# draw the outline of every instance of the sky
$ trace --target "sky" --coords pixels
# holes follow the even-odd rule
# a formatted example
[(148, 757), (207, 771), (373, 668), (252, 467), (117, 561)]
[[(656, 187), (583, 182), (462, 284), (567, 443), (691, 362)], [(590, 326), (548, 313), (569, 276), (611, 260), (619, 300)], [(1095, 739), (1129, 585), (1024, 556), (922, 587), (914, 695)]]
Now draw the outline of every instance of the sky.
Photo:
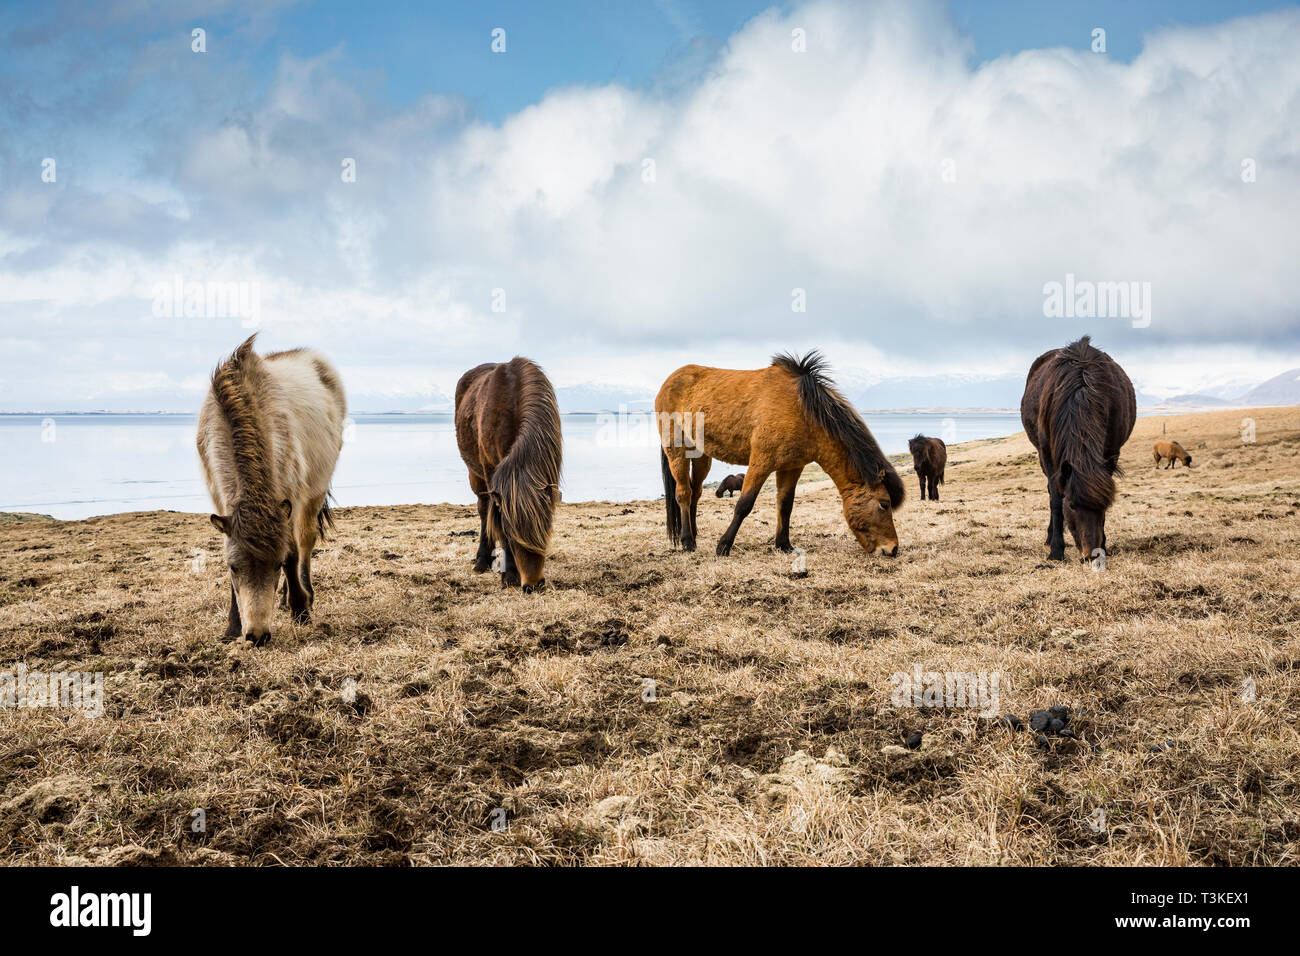
[[(311, 345), (335, 358), (356, 410), (443, 407), (465, 368), (522, 353), (543, 364), (559, 387), (596, 395), (651, 394), (668, 373), (685, 362), (757, 368), (775, 351), (821, 348), (846, 384), (935, 381), (936, 389), (991, 378), (1020, 379), (1036, 354), (1087, 333), (1121, 362), (1146, 396), (1208, 391), (1227, 397), (1300, 363), (1300, 7), (1255, 2), (856, 2), (406, 3), (19, 0), (0, 7), (0, 410), (195, 409), (213, 366), (255, 329), (263, 349)], [(1052, 285), (1134, 290), (1128, 307), (1051, 310)]]

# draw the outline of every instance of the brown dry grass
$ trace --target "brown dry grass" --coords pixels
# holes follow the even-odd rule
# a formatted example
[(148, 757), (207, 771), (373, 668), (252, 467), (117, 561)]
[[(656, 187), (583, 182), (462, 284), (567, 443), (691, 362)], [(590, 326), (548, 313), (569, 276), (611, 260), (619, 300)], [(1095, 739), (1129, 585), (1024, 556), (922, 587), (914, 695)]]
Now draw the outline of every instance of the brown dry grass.
[[(794, 542), (807, 550), (808, 577), (791, 575), (789, 558), (768, 548), (775, 521), (769, 487), (727, 559), (670, 552), (662, 531), (662, 503), (562, 505), (546, 593), (526, 597), (469, 572), (475, 539), (448, 535), (478, 526), (472, 509), (457, 506), (348, 509), (317, 560), (317, 624), (292, 628), (283, 617), (270, 649), (220, 643), (228, 592), (216, 535), (204, 517), (165, 513), (0, 524), (0, 667), (106, 672), (106, 715), (98, 720), (53, 710), (0, 711), (0, 853), (7, 862), (552, 863), (1294, 864), (1300, 861), (1300, 641), (1296, 640), (1300, 490), (1300, 412), (1257, 409), (1258, 443), (1242, 446), (1239, 411), (1138, 421), (1108, 529), (1114, 551), (1107, 573), (1045, 563), (1045, 485), (1024, 436), (953, 447), (941, 503), (909, 501), (898, 517), (903, 550), (895, 561), (866, 558), (848, 536), (833, 488), (821, 481), (801, 485), (794, 513)], [(920, 663), (926, 670), (1000, 671), (1003, 711), (1019, 714), (1057, 703), (1083, 710), (1084, 744), (1059, 739), (1043, 750), (1031, 735), (988, 724), (971, 711), (894, 709), (889, 675)], [(1196, 458), (1193, 470), (1155, 471), (1149, 454), (1163, 422)], [(706, 550), (722, 530), (733, 502), (707, 497), (700, 517)], [(196, 806), (206, 809), (207, 833), (175, 832)], [(924, 728), (919, 751), (884, 750)], [(356, 704), (340, 696), (347, 677), (359, 680)], [(1098, 807), (1107, 813), (1104, 833), (1088, 825)], [(192, 569), (193, 549), (207, 549), (206, 569)], [(1244, 679), (1256, 681), (1257, 701), (1242, 700)], [(657, 701), (642, 701), (645, 679), (656, 682)], [(505, 830), (490, 826), (496, 808), (504, 809)]]

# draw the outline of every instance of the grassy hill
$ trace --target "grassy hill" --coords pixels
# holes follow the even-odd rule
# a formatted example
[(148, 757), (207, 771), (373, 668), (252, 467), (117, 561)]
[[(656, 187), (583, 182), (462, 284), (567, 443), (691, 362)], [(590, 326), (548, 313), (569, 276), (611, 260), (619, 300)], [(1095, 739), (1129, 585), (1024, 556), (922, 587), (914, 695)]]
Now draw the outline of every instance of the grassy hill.
[[(92, 719), (64, 710), (0, 710), (0, 858), (9, 863), (465, 863), (1300, 864), (1300, 556), (1300, 408), (1142, 418), (1122, 457), (1127, 474), (1107, 525), (1112, 551), (1106, 572), (1046, 562), (1047, 493), (1024, 435), (951, 447), (941, 502), (921, 502), (909, 475), (897, 560), (867, 558), (849, 537), (830, 483), (811, 479), (798, 488), (792, 540), (806, 551), (807, 576), (793, 574), (790, 556), (771, 551), (775, 498), (769, 487), (725, 560), (711, 555), (733, 503), (707, 496), (701, 509), (702, 552), (671, 552), (662, 531), (662, 502), (563, 504), (544, 592), (526, 597), (470, 572), (478, 518), (467, 506), (348, 508), (315, 562), (316, 623), (298, 628), (281, 616), (270, 648), (221, 642), (229, 590), (218, 537), (204, 517), (153, 512), (70, 522), (0, 522), (0, 669), (104, 672), (104, 716)], [(998, 715), (1068, 706), (1074, 738), (1012, 729), (967, 707), (894, 707), (893, 674), (926, 671), (998, 674)], [(1149, 449), (1164, 427), (1194, 455), (1193, 469), (1155, 470)], [(1244, 414), (1256, 419), (1257, 442), (1243, 446), (1238, 427)], [(196, 807), (205, 811), (205, 832), (191, 832)]]

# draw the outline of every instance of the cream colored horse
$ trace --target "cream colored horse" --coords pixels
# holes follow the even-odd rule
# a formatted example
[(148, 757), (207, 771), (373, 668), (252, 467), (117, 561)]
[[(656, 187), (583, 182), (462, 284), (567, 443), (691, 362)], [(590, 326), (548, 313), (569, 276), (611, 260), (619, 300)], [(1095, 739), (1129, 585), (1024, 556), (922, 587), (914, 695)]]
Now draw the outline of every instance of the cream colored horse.
[(216, 510), (209, 520), (225, 537), (225, 554), (231, 573), (231, 602), (226, 637), (244, 636), (258, 646), (268, 641), (279, 574), (285, 572), (287, 600), (296, 621), (309, 622), (314, 596), (310, 573), (312, 549), (332, 521), (326, 497), (341, 447), (346, 403), (338, 372), (320, 353), (304, 348), (259, 356), (252, 351), (254, 334), (213, 372), (211, 388), (200, 411), (197, 440), (204, 478)]

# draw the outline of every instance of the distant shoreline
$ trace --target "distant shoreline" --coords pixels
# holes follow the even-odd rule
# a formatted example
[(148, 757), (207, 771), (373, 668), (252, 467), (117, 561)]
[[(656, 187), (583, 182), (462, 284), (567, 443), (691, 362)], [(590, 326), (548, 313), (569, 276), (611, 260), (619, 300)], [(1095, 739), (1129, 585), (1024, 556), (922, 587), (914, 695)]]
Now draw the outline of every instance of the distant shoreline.
[[(27, 411), (0, 411), (0, 417), (131, 417), (196, 417), (197, 411), (151, 411), (147, 410), (115, 411), (104, 410), (80, 411), (31, 410)], [(859, 412), (865, 415), (890, 415), (1019, 414), (1018, 408), (936, 406), (932, 407), (860, 408)], [(1221, 405), (1159, 405), (1138, 405), (1138, 414), (1143, 416), (1206, 413), (1265, 407), (1287, 407), (1286, 405), (1270, 406), (1229, 404)], [(440, 415), (452, 416), (453, 410), (421, 411), (350, 411), (350, 416), (387, 417), (406, 417)], [(650, 409), (603, 409), (562, 411), (561, 416), (585, 416), (650, 413)]]

